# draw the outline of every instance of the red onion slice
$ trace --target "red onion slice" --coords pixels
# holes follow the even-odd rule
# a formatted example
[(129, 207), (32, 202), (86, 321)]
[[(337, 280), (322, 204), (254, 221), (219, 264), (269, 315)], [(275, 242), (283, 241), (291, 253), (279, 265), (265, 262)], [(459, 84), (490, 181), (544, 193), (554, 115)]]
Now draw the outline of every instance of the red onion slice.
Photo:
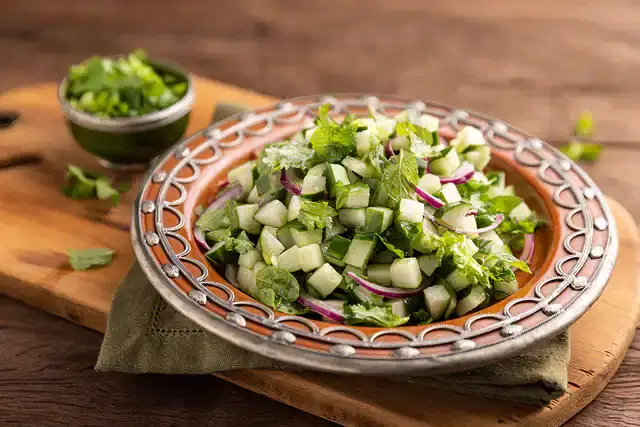
[(522, 252), (520, 256), (521, 260), (526, 262), (526, 263), (530, 264), (533, 258), (535, 251), (535, 241), (534, 234), (525, 234), (524, 237), (524, 244)]
[(465, 183), (471, 179), (475, 172), (475, 169), (473, 165), (467, 162), (465, 162), (458, 168), (453, 177), (441, 178), (440, 179), (441, 184), (452, 183), (456, 185)]
[(309, 308), (313, 311), (333, 321), (340, 323), (344, 323), (344, 313), (342, 309), (332, 306), (319, 299), (317, 299), (305, 296), (300, 296), (297, 300), (299, 303)]
[[(224, 207), (229, 200), (234, 200), (238, 199), (242, 196), (243, 192), (242, 186), (239, 184), (235, 184), (227, 189), (202, 212), (202, 215), (209, 211), (215, 210)], [(209, 250), (211, 247), (207, 243), (203, 231), (199, 227), (195, 226), (193, 230), (194, 238), (199, 245), (205, 250)]]
[(489, 226), (477, 229), (476, 230), (470, 229), (457, 228), (439, 218), (437, 218), (431, 214), (429, 212), (425, 211), (423, 216), (432, 222), (458, 234), (478, 234), (490, 231), (495, 229), (501, 224), (504, 219), (504, 214), (497, 214), (494, 222)]
[(428, 203), (428, 204), (437, 209), (445, 205), (443, 201), (421, 189), (420, 187), (416, 186), (415, 189), (417, 195)]
[(390, 139), (387, 144), (385, 146), (385, 152), (388, 158), (389, 157), (393, 157), (395, 154), (392, 146), (392, 142)]
[(393, 287), (385, 287), (366, 280), (349, 271), (348, 276), (354, 280), (359, 285), (373, 293), (388, 298), (395, 298), (393, 299), (405, 298), (421, 294), (426, 287), (426, 285), (424, 285), (414, 289), (409, 289)]
[(297, 185), (289, 180), (289, 178), (285, 170), (282, 170), (281, 173), (280, 177), (280, 181), (283, 187), (287, 191), (292, 194), (296, 195), (300, 195), (301, 193), (301, 188)]

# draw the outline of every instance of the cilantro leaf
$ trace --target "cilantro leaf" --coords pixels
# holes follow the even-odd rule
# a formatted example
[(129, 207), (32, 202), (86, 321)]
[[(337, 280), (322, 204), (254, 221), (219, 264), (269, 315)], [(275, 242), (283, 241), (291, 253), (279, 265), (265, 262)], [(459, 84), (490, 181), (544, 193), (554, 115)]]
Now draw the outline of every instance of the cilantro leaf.
[(355, 304), (351, 305), (345, 304), (344, 308), (345, 318), (346, 322), (354, 325), (358, 324), (373, 325), (383, 327), (391, 328), (399, 326), (409, 321), (409, 317), (401, 317), (394, 313), (390, 305), (372, 306), (368, 306), (364, 304)]
[[(236, 203), (234, 200), (230, 200), (225, 206), (217, 209), (211, 209), (206, 211), (200, 216), (196, 222), (196, 226), (200, 228), (205, 233), (209, 235), (211, 231), (222, 230), (228, 230), (230, 236), (238, 226), (238, 221), (236, 208)], [(214, 233), (214, 235), (221, 236), (213, 239), (217, 241), (222, 239), (225, 235), (226, 231), (220, 231), (221, 234)]]
[(316, 202), (304, 200), (301, 206), (299, 215), (297, 220), (308, 229), (330, 227), (332, 224), (332, 217), (337, 216), (337, 213), (326, 201)]
[(417, 161), (415, 155), (402, 149), (399, 154), (393, 157), (382, 173), (381, 187), (385, 189), (389, 197), (388, 206), (394, 208), (402, 198), (410, 198), (415, 191), (415, 187), (419, 179)]
[(256, 278), (256, 283), (258, 290), (258, 299), (262, 302), (274, 308), (284, 303), (290, 303), (294, 301), (298, 298), (300, 290), (299, 283), (293, 275), (284, 269), (272, 266), (267, 266), (258, 271)]
[(262, 152), (260, 156), (261, 162), (270, 168), (269, 174), (283, 169), (296, 168), (306, 170), (313, 166), (315, 153), (313, 149), (304, 143), (296, 141), (292, 141), (289, 143), (280, 143), (267, 146)]
[(508, 195), (501, 195), (488, 200), (486, 208), (488, 212), (495, 213), (499, 213), (508, 214), (524, 200), (518, 196)]
[(106, 200), (111, 200), (114, 206), (118, 204), (120, 191), (112, 186), (108, 178), (104, 176), (82, 170), (80, 167), (69, 164), (65, 176), (65, 184), (62, 191), (65, 196), (74, 200), (87, 200), (91, 199)]
[(310, 142), (313, 149), (324, 161), (331, 162), (339, 162), (354, 151), (356, 147), (356, 132), (359, 127), (349, 119), (345, 119), (341, 124), (338, 124), (329, 117), (329, 104), (324, 104), (319, 110), (318, 126), (311, 137)]
[(603, 147), (596, 143), (583, 142), (576, 140), (571, 140), (569, 143), (563, 146), (558, 149), (570, 159), (577, 162), (580, 161), (594, 161), (598, 159)]
[(416, 124), (407, 121), (397, 123), (395, 128), (397, 136), (406, 136), (410, 138), (414, 136), (429, 146), (437, 145), (439, 143), (439, 139), (437, 131), (431, 132), (425, 128)]
[(439, 259), (449, 258), (456, 269), (458, 269), (471, 284), (478, 285), (488, 288), (490, 286), (489, 277), (482, 265), (473, 257), (469, 250), (470, 246), (467, 241), (469, 239), (464, 235), (446, 231), (442, 237), (443, 245), (437, 249), (436, 253)]
[(72, 268), (76, 271), (86, 270), (93, 267), (98, 267), (105, 266), (111, 263), (115, 252), (114, 250), (107, 248), (87, 248), (89, 249), (80, 250), (68, 249), (69, 263)]

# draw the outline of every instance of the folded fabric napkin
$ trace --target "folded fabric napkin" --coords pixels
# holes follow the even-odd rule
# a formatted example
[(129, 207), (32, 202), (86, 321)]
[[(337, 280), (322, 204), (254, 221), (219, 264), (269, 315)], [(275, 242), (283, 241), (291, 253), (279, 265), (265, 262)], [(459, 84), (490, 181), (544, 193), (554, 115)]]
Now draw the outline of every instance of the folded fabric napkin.
[[(165, 303), (149, 282), (139, 266), (135, 265), (117, 291), (111, 307), (106, 331), (95, 370), (134, 373), (193, 374), (211, 374), (216, 372), (240, 369), (294, 370), (298, 369), (239, 348), (203, 330)], [(552, 340), (511, 359), (471, 371), (434, 377), (419, 376), (389, 378), (394, 382), (412, 382), (455, 392), (536, 404), (546, 404), (567, 391), (567, 370), (570, 356), (569, 335), (565, 332)], [(214, 122), (245, 109), (231, 104), (217, 105)], [(344, 385), (348, 387), (347, 378)]]

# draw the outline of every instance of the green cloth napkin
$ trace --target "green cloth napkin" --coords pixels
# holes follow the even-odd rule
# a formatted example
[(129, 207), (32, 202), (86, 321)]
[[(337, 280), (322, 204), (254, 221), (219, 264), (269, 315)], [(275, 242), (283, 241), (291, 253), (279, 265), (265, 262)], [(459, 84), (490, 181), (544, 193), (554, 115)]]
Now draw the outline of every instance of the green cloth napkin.
[[(146, 278), (139, 266), (135, 265), (116, 292), (110, 312), (106, 331), (95, 370), (106, 372), (181, 374), (206, 374), (235, 369), (261, 369), (294, 370), (298, 369), (239, 348), (203, 330), (165, 303)], [(455, 392), (536, 404), (547, 404), (567, 391), (567, 370), (570, 356), (569, 335), (565, 332), (550, 341), (514, 358), (485, 367), (466, 372), (433, 377), (419, 376), (389, 378), (395, 383), (410, 382)], [(244, 110), (240, 107), (228, 104), (217, 105), (214, 121)], [(348, 378), (345, 378), (345, 387), (349, 387)]]

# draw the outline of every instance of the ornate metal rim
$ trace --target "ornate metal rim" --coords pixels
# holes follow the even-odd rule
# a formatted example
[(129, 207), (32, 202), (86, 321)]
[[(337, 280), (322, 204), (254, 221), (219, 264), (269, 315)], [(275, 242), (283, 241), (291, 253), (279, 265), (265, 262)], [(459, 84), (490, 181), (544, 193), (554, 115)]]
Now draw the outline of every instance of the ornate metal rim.
[[(207, 330), (241, 347), (281, 361), (312, 369), (336, 372), (378, 374), (420, 372), (437, 373), (468, 369), (517, 354), (533, 344), (552, 337), (566, 328), (584, 313), (602, 292), (611, 274), (618, 251), (618, 241), (614, 218), (599, 189), (584, 171), (552, 147), (526, 132), (486, 116), (437, 104), (396, 98), (346, 94), (346, 95), (295, 98), (239, 117), (233, 117), (209, 127), (182, 141), (150, 170), (133, 210), (132, 237), (135, 253), (144, 271), (160, 294), (177, 309)], [(326, 102), (332, 103), (334, 114), (373, 104), (380, 110), (410, 108), (438, 116), (454, 128), (464, 125), (476, 126), (483, 131), (494, 149), (509, 152), (521, 167), (535, 169), (538, 177), (552, 192), (553, 203), (564, 212), (563, 250), (567, 255), (558, 259), (549, 275), (535, 285), (527, 297), (510, 300), (501, 313), (471, 315), (462, 327), (445, 324), (430, 325), (414, 335), (400, 328), (367, 335), (355, 327), (336, 325), (320, 329), (315, 322), (300, 317), (279, 315), (256, 301), (236, 301), (232, 287), (222, 283), (207, 281), (208, 267), (189, 256), (191, 245), (180, 233), (186, 222), (178, 207), (186, 200), (187, 190), (185, 186), (198, 178), (201, 169), (221, 159), (221, 149), (236, 147), (249, 137), (267, 135), (276, 125), (298, 123), (302, 126), (317, 107)], [(176, 225), (166, 228), (162, 222), (162, 210), (169, 210), (180, 219)], [(258, 334), (246, 327), (249, 321), (271, 330), (270, 335)], [(296, 345), (304, 339), (327, 345), (325, 350)], [(159, 245), (169, 261), (161, 264), (150, 249)], [(180, 289), (174, 280), (183, 276), (193, 288), (188, 293)], [(179, 253), (174, 253), (168, 238), (179, 239), (185, 248)], [(145, 215), (153, 215), (154, 230), (144, 229), (142, 220)], [(155, 199), (144, 199), (151, 185), (160, 186)], [(168, 187), (173, 187), (180, 195), (174, 200), (166, 200)], [(434, 331), (450, 331), (449, 337), (428, 338)], [(337, 338), (330, 336), (337, 331), (351, 334), (355, 339)], [(592, 272), (589, 278), (579, 274), (588, 261)], [(485, 343), (482, 336), (499, 332), (499, 338)], [(209, 303), (223, 310), (224, 316), (202, 306)], [(304, 326), (307, 331), (287, 326), (284, 321), (292, 321)], [(197, 277), (190, 273), (185, 264), (197, 267), (201, 274)], [(405, 339), (391, 342), (380, 338), (391, 334)], [(187, 146), (197, 138), (206, 138), (203, 142), (191, 149)], [(521, 320), (544, 317), (525, 327)], [(185, 167), (192, 171), (186, 178), (177, 174)], [(169, 171), (161, 168), (170, 159), (175, 164)], [(207, 158), (197, 157), (208, 149), (214, 154)], [(436, 353), (423, 353), (427, 347), (442, 349)], [(382, 355), (366, 352), (373, 349), (388, 350)], [(578, 213), (583, 217), (582, 225), (573, 220)], [(569, 272), (562, 269), (567, 262), (574, 263)], [(477, 328), (472, 325), (481, 320), (488, 325)], [(523, 310), (514, 309), (520, 304), (533, 306)], [(208, 287), (221, 291), (227, 298), (222, 298)], [(551, 283), (556, 284), (549, 293), (543, 289)], [(583, 247), (576, 249), (574, 240)]]

